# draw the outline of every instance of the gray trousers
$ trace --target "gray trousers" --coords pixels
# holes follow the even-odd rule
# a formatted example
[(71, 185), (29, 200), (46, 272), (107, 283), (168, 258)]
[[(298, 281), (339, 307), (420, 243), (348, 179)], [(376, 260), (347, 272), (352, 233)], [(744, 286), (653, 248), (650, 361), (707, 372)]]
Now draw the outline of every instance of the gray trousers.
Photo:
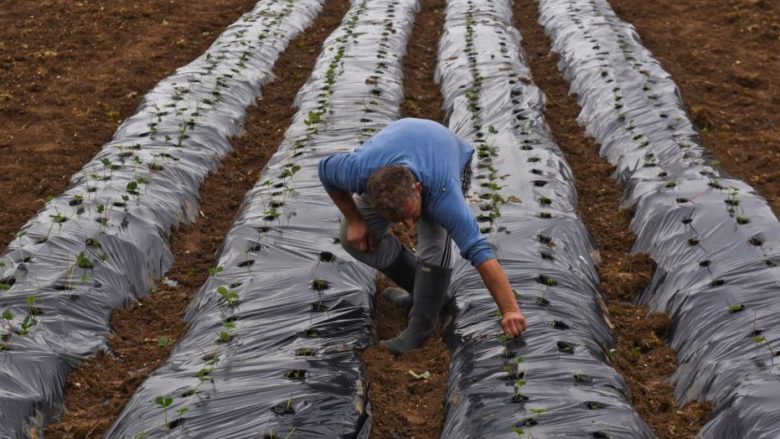
[[(391, 223), (379, 215), (368, 202), (356, 194), (354, 200), (358, 209), (366, 222), (373, 240), (374, 250), (369, 252), (361, 252), (353, 248), (347, 241), (347, 221), (342, 217), (339, 235), (342, 247), (357, 260), (381, 271), (393, 263), (402, 249), (402, 245), (398, 239), (390, 233)], [(418, 259), (429, 264), (446, 268), (452, 268), (452, 259), (453, 244), (447, 231), (442, 227), (421, 216), (416, 225), (418, 238), (416, 255)]]

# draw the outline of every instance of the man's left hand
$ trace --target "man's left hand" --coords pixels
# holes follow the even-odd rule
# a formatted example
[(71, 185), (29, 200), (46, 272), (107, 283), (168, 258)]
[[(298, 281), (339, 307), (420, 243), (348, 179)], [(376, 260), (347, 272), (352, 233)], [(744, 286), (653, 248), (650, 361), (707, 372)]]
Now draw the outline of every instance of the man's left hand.
[(521, 311), (510, 311), (502, 314), (501, 327), (506, 335), (514, 337), (520, 336), (527, 328), (526, 320)]

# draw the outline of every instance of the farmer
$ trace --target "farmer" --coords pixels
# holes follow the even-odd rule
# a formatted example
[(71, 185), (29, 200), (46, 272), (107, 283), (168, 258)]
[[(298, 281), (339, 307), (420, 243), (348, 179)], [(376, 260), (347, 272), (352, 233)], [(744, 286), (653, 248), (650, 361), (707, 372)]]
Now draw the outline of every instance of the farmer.
[[(498, 306), (502, 316), (501, 327), (508, 336), (519, 336), (526, 328), (526, 322), (507, 279), (488, 241), (480, 232), (477, 223), (464, 198), (470, 179), (470, 162), (474, 149), (443, 126), (433, 121), (408, 118), (391, 123), (353, 152), (330, 155), (319, 163), (319, 177), (326, 191), (344, 216), (340, 231), (341, 243), (345, 250), (358, 260), (381, 271), (402, 288), (387, 288), (382, 294), (391, 302), (410, 310), (408, 327), (396, 337), (380, 343), (398, 356), (419, 347), (432, 333), (445, 299), (452, 272), (451, 237), (458, 246), (463, 257), (476, 267)], [(392, 223), (402, 223), (409, 229), (416, 223), (418, 239), (416, 256), (388, 232)]]

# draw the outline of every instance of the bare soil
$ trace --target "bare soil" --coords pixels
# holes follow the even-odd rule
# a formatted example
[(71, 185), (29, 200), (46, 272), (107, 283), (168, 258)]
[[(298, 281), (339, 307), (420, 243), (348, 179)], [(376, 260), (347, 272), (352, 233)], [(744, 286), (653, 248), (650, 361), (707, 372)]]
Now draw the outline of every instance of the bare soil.
[(0, 6), (0, 171), (0, 248), (5, 248), (19, 229), (44, 203), (49, 196), (56, 196), (67, 188), (70, 177), (95, 155), (112, 136), (121, 120), (132, 115), (146, 92), (162, 79), (203, 53), (224, 28), (253, 7), (256, 0), (214, 0), (194, 2), (182, 0), (139, 0), (130, 2), (103, 0), (40, 0), (36, 1), (4, 1)]
[(715, 153), (724, 169), (730, 174), (750, 184), (767, 199), (776, 215), (780, 212), (780, 98), (780, 3), (772, 0), (703, 0), (687, 1), (665, 0), (611, 0), (616, 12), (623, 18), (636, 26), (645, 46), (653, 52), (678, 85), (691, 118), (699, 129), (704, 146)]
[[(160, 80), (201, 54), (221, 31), (257, 2), (253, 0), (135, 0), (129, 3), (104, 0), (3, 1), (0, 22), (0, 243), (3, 248), (49, 196), (64, 191), (69, 178), (109, 140), (120, 121), (133, 113), (143, 95)], [(780, 59), (780, 5), (770, 0), (611, 0), (619, 15), (636, 26), (645, 43), (674, 77), (705, 144), (729, 173), (752, 184), (777, 212), (780, 205)], [(204, 217), (190, 229), (178, 231), (173, 241), (176, 264), (167, 276), (180, 282), (179, 288), (162, 287), (140, 307), (114, 313), (110, 355), (100, 354), (69, 378), (64, 421), (47, 429), (47, 438), (99, 437), (139, 384), (167, 356), (170, 348), (158, 348), (159, 337), (180, 338), (185, 330), (180, 316), (191, 295), (201, 286), (246, 190), (252, 185), (289, 124), (293, 95), (311, 70), (323, 38), (339, 23), (348, 6), (346, 0), (329, 0), (319, 20), (284, 53), (275, 70), (279, 79), (265, 87), (263, 103), (248, 114), (247, 134), (233, 143), (235, 150), (202, 189)], [(628, 216), (617, 207), (621, 192), (610, 180), (611, 167), (597, 159), (597, 148), (574, 122), (578, 109), (557, 71), (546, 40), (536, 21), (536, 3), (518, 0), (515, 5), (516, 18), (537, 82), (549, 96), (547, 117), (557, 139), (574, 168), (582, 218), (599, 243), (602, 260), (600, 275), (618, 340), (617, 367), (629, 384), (638, 410), (661, 438), (691, 438), (709, 415), (704, 404), (675, 408), (667, 378), (674, 367), (675, 355), (662, 342), (669, 323), (667, 316), (646, 316), (647, 310), (626, 305), (643, 288), (652, 272), (652, 262), (642, 256), (627, 256), (634, 238), (628, 230)], [(421, 349), (400, 359), (373, 347), (363, 353), (369, 372), (376, 438), (437, 438), (443, 424), (447, 353), (441, 339), (433, 338)], [(432, 80), (438, 39), (443, 23), (444, 0), (423, 0), (405, 66), (404, 115), (442, 120), (441, 99)], [(391, 338), (405, 326), (402, 313), (378, 300), (377, 339)], [(408, 370), (432, 372), (429, 381), (412, 380)]]
[[(420, 348), (398, 357), (376, 344), (363, 351), (362, 358), (366, 365), (369, 383), (369, 395), (374, 415), (371, 439), (439, 438), (444, 423), (445, 409), (444, 405), (450, 360), (448, 351), (438, 332)], [(417, 14), (404, 61), (404, 100), (402, 104), (402, 116), (432, 119), (444, 124), (443, 101), (439, 89), (433, 80), (437, 59), (437, 44), (443, 29), (446, 0), (421, 0), (421, 11)], [(375, 342), (395, 337), (407, 324), (406, 314), (382, 298), (381, 291), (391, 283), (381, 275), (377, 285), (374, 325), (375, 329)], [(416, 240), (415, 232), (398, 225), (393, 231), (403, 243), (412, 248)], [(419, 374), (430, 372), (430, 379), (414, 379), (410, 371)]]

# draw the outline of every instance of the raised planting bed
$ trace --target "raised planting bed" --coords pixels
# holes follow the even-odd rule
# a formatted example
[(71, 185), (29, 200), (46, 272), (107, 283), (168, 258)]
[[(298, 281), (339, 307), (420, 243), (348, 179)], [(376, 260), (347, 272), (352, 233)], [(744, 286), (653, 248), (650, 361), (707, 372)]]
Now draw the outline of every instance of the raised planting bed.
[(594, 249), (588, 233), (576, 215), (576, 195), (569, 167), (543, 121), (544, 96), (534, 85), (520, 45), (520, 36), (511, 24), (511, 3), (499, 0), (453, 0), (448, 3), (446, 28), (440, 47), (438, 73), (450, 118), (450, 128), (477, 147), (470, 199), (484, 233), (488, 233), (529, 324), (527, 333), (516, 339), (508, 339), (500, 332), (496, 307), (475, 270), (464, 261), (458, 263), (453, 284), (453, 315), (444, 337), (452, 353), (444, 438), (497, 437), (506, 438), (567, 436), (613, 438), (653, 438), (653, 433), (632, 407), (625, 382), (609, 364), (608, 352), (615, 345), (601, 307), (598, 279), (591, 253)]
[(172, 263), (168, 242), (170, 230), (197, 219), (199, 186), (230, 148), (227, 138), (240, 133), (245, 108), (259, 96), (261, 86), (270, 80), (273, 63), (289, 41), (311, 22), (320, 9), (320, 1), (271, 0), (260, 4), (227, 29), (203, 55), (158, 84), (145, 98), (137, 113), (122, 124), (111, 142), (71, 180), (70, 189), (52, 200), (23, 227), (0, 260), (0, 333), (0, 361), (5, 365), (0, 372), (0, 437), (21, 437), (30, 421), (32, 431), (47, 423), (62, 404), (65, 376), (78, 361), (106, 346), (111, 311), (147, 295)]
[(634, 211), (632, 226), (638, 237), (633, 251), (650, 253), (658, 268), (640, 300), (656, 310), (669, 314), (674, 322), (668, 342), (677, 351), (680, 365), (674, 377), (677, 400), (680, 404), (695, 400), (710, 400), (716, 405), (714, 419), (700, 432), (699, 437), (776, 437), (780, 430), (776, 401), (749, 393), (758, 388), (780, 390), (774, 363), (780, 322), (775, 317), (780, 301), (777, 287), (780, 283), (780, 225), (764, 199), (745, 183), (726, 177), (706, 150), (699, 143), (697, 133), (686, 114), (674, 82), (642, 44), (631, 26), (619, 19), (605, 1), (541, 0), (541, 21), (553, 41), (553, 49), (561, 55), (560, 66), (582, 106), (580, 121), (601, 145), (603, 155), (618, 168), (618, 178), (626, 185), (625, 205)]
[(417, 5), (415, 1), (382, 0), (356, 0), (339, 28), (327, 39), (311, 77), (295, 98), (299, 109), (278, 150), (243, 203), (242, 212), (226, 239), (210, 278), (199, 291), (187, 313), (190, 329), (165, 364), (143, 383), (107, 434), (111, 437), (219, 437), (223, 438), (344, 437), (369, 437), (371, 421), (365, 373), (357, 352), (369, 344), (375, 271), (353, 260), (341, 247), (337, 238), (340, 213), (324, 192), (317, 175), (318, 161), (327, 155), (352, 148), (397, 117), (402, 94), (401, 63)]

